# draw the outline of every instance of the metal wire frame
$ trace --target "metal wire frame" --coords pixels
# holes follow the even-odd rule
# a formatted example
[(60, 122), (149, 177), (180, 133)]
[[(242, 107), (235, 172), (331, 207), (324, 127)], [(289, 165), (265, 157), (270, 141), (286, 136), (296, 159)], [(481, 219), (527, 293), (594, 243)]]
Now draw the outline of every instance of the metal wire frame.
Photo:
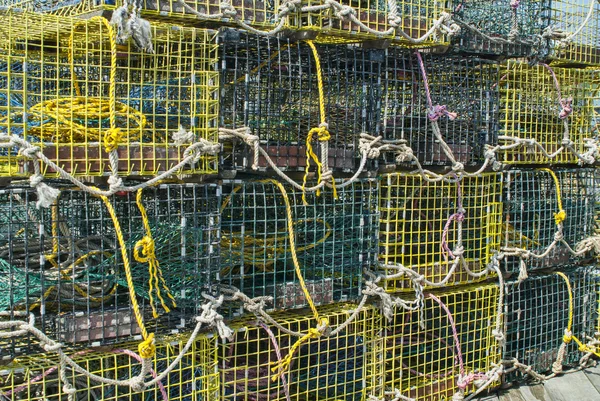
[[(132, 5), (138, 8), (142, 17), (153, 21), (190, 26), (225, 25), (235, 25), (233, 18), (221, 15), (208, 18), (199, 17), (196, 13), (214, 15), (222, 13), (222, 2), (215, 0), (157, 0), (55, 0), (49, 2), (42, 0), (1, 0), (0, 5), (16, 7), (33, 11), (65, 16), (83, 17), (111, 12), (126, 4)], [(237, 18), (256, 28), (273, 28), (276, 24), (276, 18), (280, 0), (233, 0), (228, 2), (237, 13)]]
[[(415, 39), (422, 37), (431, 28), (442, 13), (449, 11), (445, 3), (431, 0), (343, 0), (338, 2), (343, 6), (348, 6), (354, 8), (356, 17), (369, 28), (381, 32), (386, 31), (393, 27), (390, 23), (390, 3), (396, 3), (399, 24), (398, 29), (404, 31), (410, 38)], [(434, 35), (418, 45), (414, 45), (396, 32), (389, 35), (376, 35), (363, 29), (346, 18), (342, 18), (330, 8), (325, 8), (324, 10), (291, 14), (288, 18), (291, 28), (303, 31), (313, 32), (317, 34), (317, 41), (324, 42), (355, 42), (363, 40), (390, 40), (400, 45), (414, 47), (431, 47), (448, 45), (450, 39), (444, 34)], [(322, 6), (327, 3), (322, 0), (303, 0), (301, 6), (312, 7)]]
[[(570, 0), (551, 0), (551, 25), (556, 31), (564, 33), (568, 35), (568, 41), (555, 40), (551, 41), (550, 57), (554, 64), (587, 65), (600, 65), (600, 36), (598, 33), (600, 29), (600, 4), (592, 1)], [(588, 14), (593, 3), (594, 4), (591, 16), (587, 21)]]
[[(591, 138), (594, 118), (594, 100), (598, 97), (599, 81), (596, 71), (571, 68), (553, 68), (554, 73), (559, 84), (560, 91), (558, 91), (552, 75), (548, 69), (542, 65), (530, 66), (523, 62), (510, 61), (501, 67), (499, 86), (500, 102), (499, 125), (500, 145), (509, 145), (515, 143), (509, 139), (503, 139), (503, 136), (535, 140), (545, 148), (546, 152), (553, 153), (561, 147), (565, 130), (564, 121), (568, 122), (568, 135), (573, 144), (573, 148), (579, 153), (586, 151), (584, 138)], [(503, 150), (498, 153), (498, 159), (503, 162), (513, 164), (538, 164), (559, 163), (566, 164), (575, 163), (579, 161), (571, 152), (563, 151), (552, 159), (547, 158), (537, 147), (521, 146)], [(562, 112), (560, 100), (572, 98), (572, 112), (565, 121), (559, 116)]]
[[(120, 158), (117, 172), (121, 175), (152, 175), (170, 168), (182, 159), (185, 146), (176, 146), (171, 136), (181, 128), (193, 132), (193, 142), (201, 138), (217, 142), (218, 74), (214, 65), (217, 60), (217, 45), (212, 31), (155, 24), (151, 26), (153, 54), (138, 49), (132, 41), (124, 45), (114, 45), (115, 38), (100, 17), (87, 20), (80, 20), (44, 14), (25, 13), (4, 10), (0, 14), (7, 32), (0, 42), (0, 133), (20, 136), (40, 147), (46, 156), (70, 173), (77, 176), (110, 175), (107, 141), (117, 128), (121, 130), (114, 143)], [(2, 149), (0, 156), (0, 176), (28, 176), (33, 170), (31, 163), (14, 149)], [(197, 164), (184, 168), (184, 173), (217, 173), (217, 156), (202, 156)], [(45, 169), (46, 176), (56, 176), (56, 172)], [(111, 122), (111, 111), (114, 105), (115, 117)], [(114, 83), (114, 101), (111, 95)]]
[[(387, 389), (398, 389), (403, 396), (418, 400), (434, 400), (450, 399), (458, 391), (457, 378), (460, 372), (460, 359), (466, 373), (483, 374), (491, 369), (492, 365), (500, 361), (500, 350), (492, 333), (497, 313), (499, 288), (492, 283), (481, 286), (469, 286), (454, 290), (435, 293), (439, 300), (448, 308), (453, 319), (455, 328), (450, 323), (448, 315), (438, 303), (426, 294), (422, 321), (419, 311), (408, 311), (397, 306), (392, 322), (385, 324), (384, 342), (385, 346), (384, 362), (385, 368), (385, 377), (384, 384)], [(476, 388), (472, 384), (466, 388), (465, 394), (472, 392)], [(458, 346), (452, 334), (454, 328), (460, 343)], [(458, 358), (457, 346), (461, 348), (462, 358)]]
[[(376, 88), (382, 61), (382, 51), (345, 45), (316, 45), (320, 61), (324, 92), (325, 116), (320, 116), (318, 80), (314, 54), (305, 42), (291, 42), (287, 39), (263, 37), (229, 29), (223, 37), (221, 45), (221, 126), (229, 128), (249, 127), (260, 139), (260, 143), (280, 169), (291, 171), (304, 171), (306, 164), (306, 143), (309, 129), (319, 127), (323, 118), (328, 124), (328, 130), (331, 136), (329, 143), (329, 167), (337, 171), (355, 171), (360, 157), (358, 146), (360, 133), (368, 132), (374, 117), (377, 92)], [(249, 170), (252, 163), (252, 148), (245, 144), (225, 145), (220, 166), (225, 169)], [(261, 170), (268, 166), (262, 155), (258, 163)], [(316, 153), (320, 154), (319, 146), (313, 143)]]
[[(380, 246), (379, 261), (385, 265), (401, 264), (423, 276), (429, 281), (440, 282), (447, 276), (455, 260), (445, 248), (455, 251), (459, 235), (458, 209), (464, 208), (462, 227), (462, 245), (464, 249), (463, 258), (469, 269), (475, 272), (480, 272), (486, 268), (494, 252), (499, 250), (501, 238), (502, 210), (502, 175), (498, 173), (485, 173), (477, 177), (466, 177), (458, 183), (441, 181), (437, 182), (426, 182), (420, 174), (400, 173), (383, 174), (380, 190)], [(446, 284), (450, 286), (478, 281), (486, 278), (473, 278), (460, 264)], [(394, 279), (387, 279), (382, 283), (388, 292), (413, 289), (412, 282), (406, 277)], [(398, 271), (383, 268), (386, 273), (391, 274)]]
[(454, 10), (453, 19), (461, 25), (461, 32), (453, 41), (453, 47), (460, 52), (489, 56), (526, 57), (538, 52), (540, 47), (547, 48), (546, 40), (541, 38), (542, 31), (550, 25), (550, 0), (530, 0), (520, 1), (515, 9), (517, 31), (513, 31), (514, 27), (513, 4), (509, 1), (480, 0), (478, 1), (454, 0)]
[[(582, 240), (594, 234), (596, 214), (596, 194), (595, 183), (599, 175), (594, 168), (580, 168), (578, 169), (558, 169), (553, 171), (561, 185), (558, 190), (552, 174), (546, 170), (510, 170), (504, 173), (502, 239), (501, 243), (505, 247), (526, 249), (537, 254), (543, 253), (554, 240), (557, 227), (554, 215), (559, 212), (559, 208), (557, 190), (562, 197), (562, 205), (567, 217), (563, 223), (563, 237), (573, 247)], [(572, 255), (563, 244), (559, 244), (543, 259), (529, 258), (526, 262), (528, 270), (532, 270), (575, 263), (585, 260), (585, 256), (577, 258)], [(503, 268), (508, 272), (519, 272), (519, 258), (515, 256), (505, 256), (502, 262)]]
[(313, 300), (317, 305), (355, 299), (360, 296), (363, 269), (373, 269), (376, 264), (378, 216), (377, 208), (378, 184), (376, 180), (362, 179), (347, 187), (337, 190), (338, 199), (334, 198), (332, 191), (327, 188), (319, 197), (314, 194), (306, 194), (306, 205), (302, 200), (302, 192), (284, 184), (286, 197), (272, 181), (224, 181), (221, 226), (221, 262), (220, 279), (222, 283), (231, 284), (250, 297), (270, 296), (274, 298), (272, 308), (278, 310), (305, 307), (308, 303), (302, 291), (292, 257), (285, 201), (287, 196), (291, 206), (296, 251), (300, 269)]
[[(432, 122), (429, 117), (433, 105), (444, 105), (449, 112), (456, 113), (456, 118), (451, 119), (443, 115), (437, 119), (441, 134), (458, 162), (468, 165), (482, 164), (484, 157), (484, 148), (486, 144), (493, 145), (497, 143), (498, 90), (496, 83), (499, 66), (493, 62), (473, 57), (422, 55), (427, 82), (424, 81), (418, 60), (414, 54), (395, 48), (388, 48), (386, 62), (381, 75), (381, 102), (376, 133), (391, 142), (406, 141), (422, 165), (448, 165), (452, 163), (433, 134)], [(394, 155), (384, 154), (383, 159), (387, 165), (396, 163)], [(432, 104), (429, 104), (427, 91), (429, 91)]]
[[(0, 309), (6, 311), (31, 311), (36, 315), (37, 325), (42, 331), (64, 343), (92, 344), (112, 342), (139, 334), (140, 330), (131, 312), (131, 303), (125, 268), (115, 226), (102, 200), (77, 190), (63, 189), (56, 205), (48, 209), (36, 209), (36, 192), (31, 189), (5, 189), (0, 191)], [(120, 222), (139, 304), (148, 328), (160, 333), (184, 328), (199, 311), (202, 295), (216, 280), (219, 267), (219, 187), (215, 185), (167, 184), (144, 190), (141, 201), (147, 214), (156, 256), (163, 276), (150, 273), (149, 264), (135, 256), (139, 241), (147, 235), (141, 212), (136, 203), (136, 194), (116, 195), (110, 199)], [(16, 355), (37, 348), (28, 338), (3, 339), (0, 345), (0, 357)], [(171, 310), (167, 314), (164, 304)]]
[[(69, 368), (67, 372), (67, 378), (76, 390), (73, 398), (77, 401), (152, 401), (156, 400), (207, 401), (218, 399), (219, 385), (219, 375), (217, 371), (217, 350), (215, 338), (199, 336), (174, 370), (158, 385), (138, 393), (127, 387), (119, 387), (95, 382)], [(67, 395), (58, 374), (59, 359), (53, 354), (39, 354), (19, 358), (1, 372), (0, 398), (13, 400), (48, 401), (67, 400)], [(88, 349), (70, 352), (65, 350), (80, 366), (92, 373), (106, 378), (124, 380), (140, 373), (141, 368), (139, 359), (133, 356), (137, 349), (136, 344), (125, 343), (111, 349)], [(152, 368), (152, 376), (149, 375), (147, 381), (164, 370), (177, 356), (188, 338), (182, 337), (172, 337), (156, 343), (156, 355)]]
[[(381, 316), (371, 307), (366, 307), (358, 315), (356, 319), (337, 335), (310, 339), (295, 352), (289, 369), (283, 378), (273, 380), (272, 366), (289, 354), (291, 347), (297, 339), (276, 328), (250, 320), (240, 320), (230, 324), (237, 330), (233, 341), (219, 344), (219, 369), (221, 376), (221, 400), (247, 401), (266, 400), (272, 401), (281, 400), (301, 401), (308, 400), (364, 400), (377, 379), (373, 374), (377, 360), (379, 337), (381, 330)], [(287, 329), (304, 332), (315, 323), (309, 310), (280, 312), (273, 315), (274, 319)], [(338, 304), (319, 308), (320, 315), (328, 320), (333, 328), (344, 322), (356, 308), (356, 304)]]
[[(568, 327), (569, 303), (569, 295), (566, 281), (557, 274), (549, 273), (542, 275), (533, 275), (521, 282), (515, 281), (506, 282), (505, 287), (504, 319), (506, 340), (502, 353), (505, 360), (517, 358), (521, 363), (532, 366), (533, 370), (540, 373), (550, 371), (556, 359), (559, 348), (563, 341), (564, 330)], [(572, 333), (585, 342), (586, 334), (593, 337), (598, 313), (598, 277), (593, 266), (568, 269), (564, 270), (572, 288), (574, 307)], [(563, 366), (576, 366), (583, 354), (577, 351), (577, 345), (574, 341), (568, 344)], [(512, 381), (526, 378), (520, 373), (510, 373), (505, 376), (505, 380)]]

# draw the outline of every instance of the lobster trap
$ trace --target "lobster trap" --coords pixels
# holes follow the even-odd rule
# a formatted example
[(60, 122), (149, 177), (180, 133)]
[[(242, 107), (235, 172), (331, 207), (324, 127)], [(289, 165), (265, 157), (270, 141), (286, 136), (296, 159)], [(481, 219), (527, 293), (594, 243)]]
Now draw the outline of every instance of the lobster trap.
[[(420, 174), (392, 173), (383, 176), (380, 192), (380, 250), (379, 259), (383, 270), (388, 274), (399, 273), (392, 266), (400, 264), (432, 282), (439, 283), (451, 273), (454, 263), (458, 265), (448, 280), (446, 285), (457, 285), (481, 280), (486, 277), (476, 278), (468, 274), (467, 270), (478, 273), (486, 269), (494, 252), (499, 250), (502, 209), (501, 195), (502, 187), (502, 175), (495, 173), (486, 173), (476, 177), (466, 177), (457, 182), (427, 182)], [(409, 277), (404, 277), (385, 280), (384, 286), (388, 292), (413, 288)]]
[(516, 2), (510, 1), (482, 0), (477, 1), (455, 0), (455, 12), (452, 19), (461, 26), (460, 34), (453, 42), (456, 49), (461, 52), (486, 56), (525, 57), (539, 52), (541, 48), (547, 48), (546, 39), (542, 38), (540, 34), (550, 23), (550, 6), (551, 0), (528, 0)]
[[(179, 364), (161, 381), (157, 385), (138, 392), (129, 387), (98, 383), (69, 367), (65, 370), (67, 380), (75, 390), (73, 399), (77, 401), (102, 400), (111, 401), (150, 401), (157, 400), (206, 401), (218, 399), (219, 385), (219, 375), (216, 370), (217, 362), (216, 339), (201, 336), (195, 339)], [(2, 371), (0, 393), (3, 399), (37, 401), (58, 400), (67, 400), (68, 396), (59, 375), (59, 358), (52, 354), (38, 354), (40, 355), (22, 357), (14, 361)], [(135, 353), (137, 344), (126, 343), (117, 348), (97, 350), (92, 348), (75, 352), (63, 351), (84, 369), (91, 373), (110, 380), (126, 380), (140, 374), (142, 359)], [(156, 354), (153, 361), (151, 373), (145, 379), (145, 383), (163, 373), (179, 354), (188, 338), (174, 337), (156, 344)]]
[[(7, 32), (0, 44), (0, 134), (16, 136), (38, 147), (51, 162), (74, 176), (110, 175), (109, 153), (114, 150), (119, 158), (116, 168), (119, 175), (153, 175), (170, 169), (185, 158), (187, 145), (203, 140), (217, 142), (218, 74), (213, 68), (217, 60), (217, 46), (210, 31), (162, 25), (150, 25), (152, 40), (141, 48), (131, 40), (122, 45), (116, 43), (119, 37), (104, 18), (98, 17), (87, 20), (79, 20), (43, 14), (3, 11), (1, 15)], [(3, 148), (0, 154), (0, 176), (27, 176), (33, 173), (33, 162), (13, 147)], [(180, 171), (187, 173), (216, 173), (217, 156), (203, 155), (194, 163), (186, 164)], [(44, 166), (44, 175), (56, 177), (57, 171), (50, 166)]]
[[(451, 399), (458, 390), (457, 382), (459, 375), (473, 375), (479, 380), (487, 380), (485, 375), (500, 359), (500, 350), (493, 334), (498, 311), (498, 296), (499, 290), (496, 285), (488, 284), (480, 287), (469, 286), (450, 292), (430, 294), (425, 294), (422, 317), (419, 311), (407, 311), (397, 306), (392, 322), (385, 325), (384, 343), (385, 385), (386, 390), (399, 389), (401, 396), (417, 400), (434, 400)], [(470, 393), (476, 390), (473, 383), (468, 383), (464, 393)]]
[[(382, 86), (381, 103), (376, 134), (382, 136), (386, 142), (394, 143), (405, 142), (411, 148), (414, 155), (422, 165), (447, 165), (453, 162), (452, 158), (464, 165), (482, 164), (484, 157), (485, 145), (494, 145), (497, 141), (498, 87), (494, 84), (497, 80), (498, 64), (473, 57), (417, 55), (395, 48), (389, 48), (387, 52), (386, 65), (381, 75)], [(383, 157), (386, 164), (398, 163), (393, 155), (386, 152)], [(442, 139), (449, 146), (450, 156), (435, 133), (438, 128)]]
[[(505, 284), (505, 294), (504, 317), (506, 340), (503, 352), (503, 360), (510, 360), (515, 358), (523, 364), (531, 366), (534, 372), (549, 372), (557, 359), (559, 348), (563, 342), (566, 328), (570, 330), (574, 336), (586, 344), (586, 335), (593, 336), (595, 331), (598, 305), (598, 295), (597, 291), (598, 277), (591, 266), (565, 272), (564, 277), (556, 273), (530, 277), (521, 282), (511, 280)], [(578, 352), (576, 340), (567, 345), (567, 351), (563, 360), (563, 366), (576, 366), (584, 353)], [(524, 376), (516, 372), (505, 376), (507, 381), (512, 381)], [(572, 319), (568, 316), (572, 313)]]
[[(574, 249), (579, 242), (595, 233), (596, 199), (595, 181), (597, 177), (596, 171), (591, 168), (553, 170), (546, 169), (532, 170), (514, 170), (505, 172), (503, 199), (504, 203), (502, 239), (503, 251), (508, 252), (515, 249), (527, 250), (539, 255), (543, 255), (555, 240), (558, 232), (557, 215), (562, 209), (566, 215), (562, 223), (562, 237)], [(526, 263), (528, 269), (537, 269), (562, 266), (583, 261), (587, 255), (575, 257), (563, 243), (559, 243), (543, 258), (531, 257), (520, 262), (518, 255), (505, 256), (503, 262), (506, 272), (518, 272), (522, 263)]]
[[(381, 324), (379, 315), (372, 307), (365, 307), (351, 323), (338, 334), (309, 339), (295, 350), (291, 350), (298, 338), (260, 322), (243, 320), (232, 324), (237, 330), (233, 341), (219, 345), (219, 370), (221, 374), (221, 400), (249, 401), (254, 400), (330, 400), (359, 401), (365, 399), (375, 379), (374, 375)], [(274, 319), (286, 329), (298, 332), (305, 332), (315, 325), (310, 311), (288, 311), (273, 315)], [(322, 317), (327, 319), (331, 327), (335, 328), (347, 320), (357, 305), (338, 304), (318, 309)], [(292, 359), (288, 369), (279, 378), (271, 368), (290, 355)]]
[[(64, 343), (105, 343), (140, 334), (140, 328), (132, 312), (133, 305), (130, 290), (134, 291), (141, 312), (149, 329), (159, 332), (171, 331), (185, 327), (199, 311), (203, 300), (202, 293), (215, 283), (219, 262), (219, 198), (217, 185), (192, 185), (166, 184), (136, 193), (115, 196), (108, 199), (119, 225), (115, 225), (111, 211), (103, 201), (82, 191), (64, 189), (55, 204), (48, 209), (36, 209), (36, 191), (29, 189), (8, 189), (0, 191), (0, 215), (2, 219), (0, 235), (0, 311), (13, 313), (30, 312), (35, 313), (37, 326), (52, 338)], [(0, 356), (10, 356), (26, 352), (32, 344), (28, 338), (2, 339)]]
[[(499, 151), (498, 158), (505, 163), (518, 164), (576, 163), (580, 160), (572, 151), (582, 154), (586, 151), (585, 140), (593, 136), (592, 130), (594, 118), (594, 100), (598, 93), (599, 83), (597, 73), (588, 70), (567, 68), (551, 68), (544, 65), (537, 65), (533, 67), (521, 62), (510, 62), (501, 68), (501, 77), (499, 81), (500, 102), (499, 125), (499, 144), (508, 147)], [(519, 139), (537, 142), (544, 150), (532, 143), (523, 143), (519, 146), (508, 146), (518, 144)], [(573, 151), (566, 150), (567, 144), (572, 147)]]
[(300, 282), (301, 275), (315, 304), (325, 304), (359, 298), (361, 289), (363, 269), (372, 269), (376, 263), (377, 245), (377, 207), (378, 186), (375, 180), (360, 180), (349, 186), (337, 189), (337, 200), (331, 189), (326, 189), (318, 197), (313, 193), (306, 193), (307, 204), (303, 203), (303, 192), (271, 179), (262, 181), (225, 181), (222, 207), (220, 279), (222, 283), (231, 284), (249, 297), (270, 296), (274, 298), (272, 307), (277, 310), (303, 307), (308, 304)]
[[(223, 35), (221, 67), (221, 125), (227, 128), (237, 129), (246, 127), (259, 138), (261, 146), (279, 169), (291, 171), (305, 171), (311, 147), (321, 159), (321, 149), (316, 142), (328, 141), (328, 165), (333, 170), (354, 172), (358, 167), (361, 154), (358, 147), (361, 132), (368, 132), (373, 122), (377, 92), (376, 88), (382, 59), (382, 51), (345, 45), (315, 45), (304, 42), (291, 42), (285, 39), (267, 38), (231, 30)], [(252, 146), (239, 141), (226, 145), (222, 155), (222, 165), (223, 169), (248, 170), (254, 163)], [(270, 168), (262, 153), (255, 168), (261, 169)], [(325, 126), (326, 133), (314, 134), (312, 130)], [(322, 89), (318, 84), (322, 78)]]
[[(310, 9), (305, 12), (297, 12), (290, 15), (289, 20), (292, 27), (301, 31), (307, 31), (316, 36), (317, 41), (338, 43), (343, 42), (355, 42), (367, 40), (387, 40), (404, 46), (417, 47), (431, 47), (448, 45), (448, 37), (445, 32), (438, 30), (428, 37), (427, 34), (444, 12), (448, 11), (447, 6), (441, 2), (430, 0), (418, 0), (414, 1), (398, 0), (372, 1), (374, 0), (339, 1), (340, 9), (330, 5), (324, 0), (303, 0), (301, 6)], [(421, 39), (417, 44), (415, 39)]]
[(600, 65), (600, 37), (599, 33), (600, 27), (600, 4), (593, 1), (567, 0), (551, 0), (551, 24), (548, 34), (551, 38), (550, 58), (554, 64), (581, 65), (590, 65), (595, 66)]

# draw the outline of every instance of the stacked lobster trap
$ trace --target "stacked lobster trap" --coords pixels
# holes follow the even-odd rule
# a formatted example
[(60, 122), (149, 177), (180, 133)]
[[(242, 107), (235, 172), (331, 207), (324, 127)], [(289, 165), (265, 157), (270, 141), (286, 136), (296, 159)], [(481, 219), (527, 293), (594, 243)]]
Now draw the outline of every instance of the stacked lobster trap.
[(365, 401), (461, 399), (528, 375), (544, 380), (600, 354), (597, 335), (599, 279), (593, 252), (600, 252), (596, 114), (600, 90), (598, 4), (571, 0), (390, 1), (352, 0), (146, 0), (0, 1), (0, 264), (0, 400), (284, 400)]

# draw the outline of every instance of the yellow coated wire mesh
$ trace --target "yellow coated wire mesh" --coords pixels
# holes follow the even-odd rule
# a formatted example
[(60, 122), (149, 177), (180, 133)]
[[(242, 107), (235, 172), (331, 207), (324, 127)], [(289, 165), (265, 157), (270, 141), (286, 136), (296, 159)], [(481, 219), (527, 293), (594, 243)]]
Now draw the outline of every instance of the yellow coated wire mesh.
[[(143, 52), (133, 41), (117, 46), (114, 31), (101, 16), (82, 21), (52, 15), (2, 11), (4, 34), (0, 40), (0, 134), (16, 135), (39, 146), (47, 157), (68, 172), (77, 176), (106, 175), (110, 173), (108, 150), (115, 148), (119, 155), (118, 173), (122, 175), (152, 175), (170, 168), (182, 159), (186, 146), (174, 144), (173, 134), (182, 130), (189, 133), (192, 142), (202, 139), (217, 142), (218, 74), (213, 68), (217, 58), (217, 46), (211, 31), (162, 25), (151, 25), (153, 52)], [(0, 176), (29, 175), (33, 169), (30, 162), (18, 155), (14, 149), (0, 149)], [(203, 156), (197, 164), (184, 170), (189, 173), (216, 173), (216, 156)], [(44, 174), (51, 176), (57, 173), (47, 170)]]
[[(393, 173), (384, 175), (380, 188), (380, 261), (385, 265), (400, 264), (415, 271), (430, 281), (441, 282), (449, 273), (454, 261), (453, 254), (459, 244), (459, 220), (462, 220), (462, 246), (464, 250), (462, 256), (471, 271), (479, 272), (485, 269), (494, 251), (499, 250), (502, 206), (501, 199), (501, 174), (487, 173), (477, 177), (467, 177), (458, 183), (454, 182), (426, 182), (420, 174)], [(476, 281), (460, 264), (446, 284), (453, 285)], [(404, 278), (386, 280), (384, 286), (390, 292), (411, 288), (411, 281)], [(386, 273), (395, 273), (390, 268)], [(461, 208), (465, 209), (461, 216)]]
[[(254, 400), (291, 400), (296, 401), (313, 400), (362, 400), (370, 390), (374, 380), (375, 350), (380, 332), (381, 322), (379, 315), (373, 308), (367, 307), (360, 312), (355, 320), (337, 335), (313, 338), (304, 343), (293, 353), (290, 367), (281, 378), (277, 378), (272, 368), (283, 358), (290, 354), (290, 348), (298, 340), (274, 327), (248, 320), (231, 323), (237, 330), (234, 341), (219, 345), (219, 367), (222, 389), (221, 400), (249, 401)], [(312, 313), (305, 310), (273, 314), (273, 316), (284, 328), (295, 331), (305, 332), (313, 323)], [(357, 306), (350, 304), (339, 304), (334, 306), (319, 308), (320, 315), (328, 320), (333, 328), (346, 320)]]
[[(216, 370), (217, 357), (216, 338), (201, 336), (194, 340), (191, 347), (184, 355), (181, 362), (157, 386), (149, 388), (141, 392), (134, 392), (131, 388), (98, 383), (71, 369), (67, 369), (67, 378), (75, 389), (74, 399), (78, 401), (102, 400), (107, 401), (155, 401), (206, 401), (218, 399), (219, 383), (219, 376)], [(13, 400), (48, 401), (67, 400), (67, 395), (64, 391), (57, 368), (59, 364), (58, 358), (53, 354), (41, 354), (16, 359), (0, 373), (0, 398)], [(79, 364), (91, 373), (110, 379), (124, 380), (136, 375), (141, 371), (140, 357), (135, 355), (132, 350), (137, 350), (137, 344), (126, 343), (117, 348), (89, 349), (76, 352), (64, 351)], [(156, 355), (148, 381), (162, 373), (177, 356), (187, 340), (185, 337), (172, 337), (156, 344)]]
[(600, 65), (600, 3), (594, 0), (551, 0), (551, 26), (560, 33), (558, 39), (550, 41), (551, 45), (550, 55), (556, 64), (575, 64)]
[[(338, 1), (341, 7), (351, 7), (357, 20), (374, 32), (370, 32), (354, 22), (343, 13), (349, 9), (326, 8), (318, 10), (319, 6), (326, 6), (326, 2), (322, 0), (302, 0), (301, 7), (312, 7), (316, 9), (308, 12), (296, 13), (289, 16), (288, 20), (292, 28), (317, 33), (317, 41), (334, 43), (341, 42), (355, 42), (361, 40), (387, 39), (406, 46), (416, 46), (397, 32), (402, 30), (410, 39), (416, 39), (424, 36), (433, 26), (442, 13), (448, 11), (444, 2), (433, 0), (347, 0)], [(446, 45), (450, 42), (447, 36), (438, 32), (419, 43), (418, 47), (428, 47)], [(389, 22), (395, 18), (397, 22), (397, 30), (391, 34), (383, 35), (376, 32), (382, 33), (394, 28)], [(392, 7), (397, 8), (397, 16), (393, 17)]]
[[(598, 92), (598, 74), (594, 71), (580, 69), (552, 68), (556, 78), (556, 82), (550, 69), (543, 65), (530, 66), (521, 62), (509, 62), (501, 69), (499, 86), (500, 98), (499, 129), (499, 145), (510, 145), (515, 143), (511, 138), (535, 140), (550, 154), (558, 151), (565, 139), (572, 141), (572, 147), (579, 153), (586, 151), (584, 139), (592, 137), (592, 123), (594, 116), (593, 102)], [(527, 145), (514, 147), (500, 151), (499, 159), (504, 162), (514, 164), (551, 163), (574, 163), (578, 161), (577, 157), (567, 150), (563, 150), (551, 159), (537, 147)]]
[(407, 311), (400, 308), (396, 309), (393, 321), (387, 324), (384, 337), (385, 347), (385, 386), (387, 390), (398, 389), (403, 396), (418, 400), (449, 400), (458, 390), (457, 380), (459, 374), (463, 375), (466, 385), (465, 394), (473, 392), (476, 388), (473, 384), (474, 380), (486, 379), (485, 373), (491, 369), (492, 365), (500, 361), (500, 350), (492, 333), (497, 313), (498, 287), (492, 284), (479, 287), (464, 287), (459, 290), (431, 295), (425, 294), (423, 320), (418, 311)]

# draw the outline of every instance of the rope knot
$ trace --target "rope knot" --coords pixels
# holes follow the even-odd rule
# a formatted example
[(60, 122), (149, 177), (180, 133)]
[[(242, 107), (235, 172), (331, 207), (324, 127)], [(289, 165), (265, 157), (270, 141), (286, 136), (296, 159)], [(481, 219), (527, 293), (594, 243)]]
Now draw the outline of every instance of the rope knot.
[(351, 16), (355, 16), (356, 15), (356, 11), (350, 6), (346, 5), (342, 5), (338, 10), (334, 12), (335, 15), (342, 20), (346, 20), (350, 19)]
[(69, 383), (63, 383), (62, 389), (63, 393), (67, 394), (68, 395), (73, 395), (78, 391)]
[(109, 188), (111, 192), (117, 192), (119, 189), (123, 187), (123, 182), (121, 178), (115, 175), (111, 175), (108, 179), (107, 181), (109, 185)]
[(137, 393), (143, 392), (146, 388), (145, 383), (144, 385), (143, 379), (139, 378), (135, 378), (131, 381), (130, 385), (132, 390)]
[(287, 15), (295, 12), (299, 10), (301, 6), (301, 1), (303, 0), (290, 0), (292, 1), (287, 1), (281, 4), (278, 9), (280, 18), (281, 17), (283, 17)]
[(331, 139), (330, 133), (328, 130), (328, 124), (326, 123), (321, 123), (317, 129), (318, 140), (321, 141), (327, 141)]
[(453, 112), (449, 112), (446, 105), (434, 105), (428, 114), (428, 117), (430, 121), (435, 121), (439, 120), (439, 118), (443, 116), (447, 116), (451, 121), (456, 119), (458, 116), (458, 114)]
[(104, 137), (104, 145), (107, 151), (110, 152), (116, 150), (122, 140), (123, 133), (120, 128), (109, 128)]
[(519, 6), (520, 2), (520, 0), (511, 0), (510, 3), (511, 8), (516, 10)]
[(374, 145), (383, 138), (380, 136), (374, 138), (369, 136), (366, 134), (361, 134), (359, 141), (359, 148), (360, 152), (366, 154), (367, 158), (375, 159), (379, 158), (380, 154), (380, 149)]
[(60, 190), (49, 186), (43, 182), (43, 176), (40, 174), (35, 174), (30, 177), (30, 184), (32, 188), (36, 189), (38, 199), (35, 206), (39, 209), (42, 208), (48, 208), (55, 203), (57, 199), (60, 194)]
[(220, 12), (224, 15), (222, 16), (226, 18), (236, 19), (237, 15), (237, 12), (233, 6), (228, 2), (221, 2), (219, 5)]
[(134, 257), (137, 261), (141, 263), (145, 263), (152, 259), (156, 259), (155, 252), (155, 243), (153, 239), (149, 236), (145, 236), (135, 244), (134, 249)]
[(566, 211), (563, 209), (562, 208), (559, 212), (554, 214), (555, 221), (556, 225), (559, 225), (564, 222), (567, 216)]
[(397, 163), (401, 163), (408, 162), (414, 159), (414, 154), (412, 148), (411, 148), (405, 143), (407, 142), (403, 140), (399, 143), (398, 148), (396, 154), (396, 161)]
[(271, 368), (271, 372), (275, 374), (270, 378), (274, 382), (284, 375), (287, 370), (288, 370), (294, 355), (302, 345), (312, 339), (316, 339), (320, 338), (325, 330), (329, 327), (327, 319), (324, 318), (319, 321), (317, 328), (309, 328), (306, 334), (295, 342), (291, 347), (287, 356), (281, 360), (277, 362), (275, 366)]
[(572, 103), (573, 99), (570, 97), (568, 98), (561, 98), (559, 102), (562, 109), (559, 114), (559, 118), (561, 119), (565, 119), (573, 112)]
[(561, 145), (565, 147), (570, 147), (574, 145), (573, 141), (568, 138), (563, 138), (561, 142)]
[(150, 333), (147, 338), (138, 345), (138, 352), (140, 356), (144, 359), (149, 359), (154, 357), (156, 350), (155, 342), (154, 337), (154, 333)]
[(194, 137), (194, 133), (191, 131), (186, 130), (182, 125), (179, 125), (179, 129), (172, 134), (172, 139), (176, 146), (181, 146), (187, 143), (189, 143), (193, 141)]
[(573, 340), (573, 336), (571, 331), (567, 329), (565, 329), (563, 337), (563, 341), (565, 344), (569, 344)]
[(452, 165), (452, 170), (456, 172), (464, 171), (464, 164), (459, 162), (457, 162)]
[(505, 336), (503, 332), (501, 330), (493, 329), (492, 332), (492, 334), (496, 340), (499, 344), (503, 344), (504, 340), (505, 340)]
[(27, 146), (19, 149), (19, 154), (29, 159), (34, 159), (38, 156), (37, 155), (41, 150), (39, 146)]
[(562, 241), (564, 239), (564, 235), (562, 231), (563, 230), (558, 230), (554, 235), (554, 240), (558, 242)]

